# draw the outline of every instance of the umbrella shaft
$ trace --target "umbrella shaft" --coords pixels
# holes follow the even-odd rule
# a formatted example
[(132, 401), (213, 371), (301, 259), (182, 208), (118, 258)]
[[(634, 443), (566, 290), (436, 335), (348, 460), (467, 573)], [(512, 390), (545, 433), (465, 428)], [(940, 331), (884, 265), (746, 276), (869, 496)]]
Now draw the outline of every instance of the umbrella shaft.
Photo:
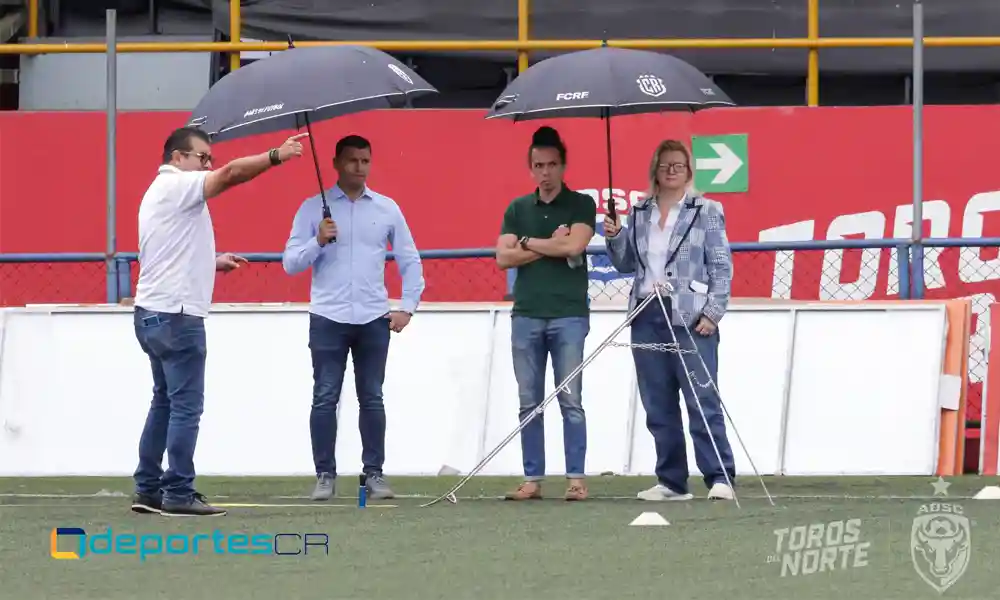
[(604, 109), (604, 118), (606, 125), (606, 144), (608, 172), (608, 213), (612, 219), (616, 219), (616, 201), (613, 193), (612, 158), (611, 127), (611, 122), (610, 111)]
[(314, 140), (311, 128), (311, 124), (308, 113), (304, 113), (304, 119), (309, 139), (314, 166), (321, 194), (323, 206), (323, 218), (330, 218), (330, 212), (325, 195), (325, 187), (323, 182)]

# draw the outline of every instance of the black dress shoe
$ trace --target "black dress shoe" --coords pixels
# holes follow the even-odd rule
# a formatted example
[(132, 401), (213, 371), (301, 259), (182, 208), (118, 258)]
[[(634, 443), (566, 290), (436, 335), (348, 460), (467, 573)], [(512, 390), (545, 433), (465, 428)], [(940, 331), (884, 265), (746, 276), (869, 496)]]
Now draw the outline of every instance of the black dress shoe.
[(168, 516), (172, 517), (179, 516), (223, 516), (228, 513), (225, 509), (214, 507), (207, 503), (205, 496), (199, 493), (195, 493), (191, 500), (185, 503), (178, 503), (166, 501), (162, 503), (161, 512), (162, 516)]
[(142, 514), (160, 514), (162, 510), (162, 500), (161, 496), (154, 496), (137, 493), (133, 495), (131, 509), (134, 512)]

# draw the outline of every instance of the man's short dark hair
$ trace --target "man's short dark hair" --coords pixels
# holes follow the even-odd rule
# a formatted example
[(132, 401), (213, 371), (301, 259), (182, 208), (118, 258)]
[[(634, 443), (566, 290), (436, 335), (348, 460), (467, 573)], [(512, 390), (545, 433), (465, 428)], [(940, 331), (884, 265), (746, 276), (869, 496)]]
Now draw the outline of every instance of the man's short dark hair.
[(184, 152), (193, 150), (191, 142), (191, 138), (199, 138), (207, 144), (211, 143), (210, 137), (202, 130), (195, 127), (188, 126), (176, 129), (169, 135), (164, 145), (162, 159), (163, 164), (170, 163), (173, 150)]
[(365, 138), (358, 135), (349, 135), (340, 139), (337, 143), (335, 149), (335, 158), (340, 156), (346, 148), (352, 148), (360, 150), (371, 149), (371, 143)]

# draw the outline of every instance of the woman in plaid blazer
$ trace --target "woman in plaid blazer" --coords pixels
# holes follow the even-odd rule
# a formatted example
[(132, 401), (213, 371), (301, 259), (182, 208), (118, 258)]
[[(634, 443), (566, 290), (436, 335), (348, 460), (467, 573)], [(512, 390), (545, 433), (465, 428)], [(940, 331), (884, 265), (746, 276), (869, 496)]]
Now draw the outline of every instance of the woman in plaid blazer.
[(693, 350), (701, 355), (713, 381), (717, 382), (719, 326), (729, 302), (733, 265), (721, 204), (703, 197), (691, 188), (693, 176), (690, 154), (682, 142), (667, 139), (656, 148), (649, 167), (650, 193), (630, 210), (627, 228), (607, 216), (604, 222), (606, 246), (613, 265), (620, 273), (635, 273), (629, 301), (630, 312), (653, 291), (653, 285), (669, 285), (674, 292), (663, 297), (671, 320), (669, 324), (658, 301), (650, 302), (631, 324), (632, 344), (673, 344), (675, 339), (689, 368), (686, 374), (677, 350), (668, 352), (632, 347), (640, 395), (647, 417), (646, 424), (655, 441), (657, 485), (638, 493), (638, 499), (656, 501), (692, 499), (688, 489), (689, 474), (680, 403), (681, 389), (685, 398), (696, 462), (712, 499), (732, 499), (735, 468), (720, 399)]

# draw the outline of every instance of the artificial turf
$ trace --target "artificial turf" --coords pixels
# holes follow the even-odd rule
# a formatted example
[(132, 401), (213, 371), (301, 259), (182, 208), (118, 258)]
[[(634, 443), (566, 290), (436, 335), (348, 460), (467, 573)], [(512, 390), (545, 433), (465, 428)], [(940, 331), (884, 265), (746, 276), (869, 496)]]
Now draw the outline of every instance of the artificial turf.
[[(198, 488), (214, 503), (234, 505), (225, 517), (173, 519), (129, 512), (130, 480), (119, 478), (0, 479), (0, 599), (43, 599), (313, 599), (335, 600), (526, 599), (731, 598), (735, 600), (941, 598), (918, 574), (911, 558), (911, 527), (923, 504), (956, 503), (970, 520), (971, 550), (968, 568), (943, 597), (991, 600), (1000, 597), (1000, 502), (970, 498), (997, 479), (953, 477), (946, 496), (934, 496), (933, 478), (764, 478), (776, 505), (769, 504), (758, 481), (744, 477), (739, 484), (741, 508), (730, 502), (708, 502), (701, 481), (690, 482), (697, 499), (684, 503), (646, 503), (633, 499), (636, 492), (652, 484), (648, 478), (592, 477), (590, 500), (575, 504), (562, 501), (563, 482), (553, 477), (545, 489), (552, 499), (515, 503), (497, 499), (517, 481), (507, 478), (477, 477), (461, 489), (458, 504), (420, 505), (448, 490), (456, 478), (390, 478), (399, 498), (357, 508), (356, 478), (341, 477), (336, 500), (318, 504), (305, 499), (313, 483), (307, 478), (198, 478)], [(782, 576), (781, 558), (774, 562), (778, 529), (851, 520), (856, 518), (861, 542), (869, 542), (860, 559), (842, 551), (832, 569)], [(84, 529), (89, 538), (111, 531), (114, 536), (204, 536), (198, 554), (139, 554), (86, 554), (79, 560), (55, 560), (51, 555), (50, 531), (56, 527)], [(273, 536), (278, 533), (326, 534), (330, 553), (314, 545), (307, 555), (217, 553), (209, 540), (239, 534)], [(656, 511), (671, 523), (661, 527), (630, 527), (629, 523), (644, 511)], [(285, 535), (281, 551), (295, 551), (302, 543)], [(71, 551), (79, 538), (63, 537), (57, 548)]]

